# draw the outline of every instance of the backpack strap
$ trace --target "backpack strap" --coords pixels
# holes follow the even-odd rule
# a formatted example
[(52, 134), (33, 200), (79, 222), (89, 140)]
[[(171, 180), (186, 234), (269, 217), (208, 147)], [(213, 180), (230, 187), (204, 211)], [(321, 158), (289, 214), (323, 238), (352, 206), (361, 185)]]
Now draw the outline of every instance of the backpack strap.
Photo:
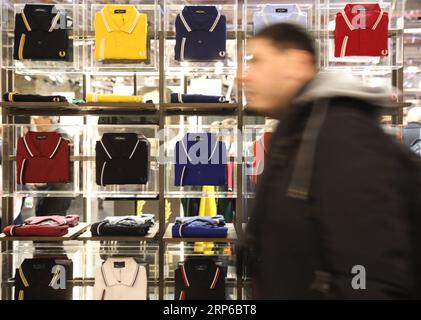
[[(309, 199), (309, 194), (317, 144), (320, 131), (325, 121), (329, 105), (328, 99), (322, 99), (315, 102), (303, 133), (289, 187), (288, 186), (287, 196), (293, 198), (305, 201)], [(315, 240), (318, 244), (319, 268), (314, 270), (313, 279), (308, 288), (318, 293), (318, 297), (321, 293), (325, 298), (331, 290), (332, 274), (328, 272), (327, 265), (322, 245), (323, 241), (323, 233), (321, 217), (312, 217), (312, 222), (316, 239)]]
[(290, 197), (306, 200), (308, 199), (316, 150), (318, 137), (327, 114), (329, 103), (328, 99), (322, 99), (315, 102), (314, 104), (306, 126), (303, 132), (302, 138), (295, 163), (290, 183), (286, 194)]

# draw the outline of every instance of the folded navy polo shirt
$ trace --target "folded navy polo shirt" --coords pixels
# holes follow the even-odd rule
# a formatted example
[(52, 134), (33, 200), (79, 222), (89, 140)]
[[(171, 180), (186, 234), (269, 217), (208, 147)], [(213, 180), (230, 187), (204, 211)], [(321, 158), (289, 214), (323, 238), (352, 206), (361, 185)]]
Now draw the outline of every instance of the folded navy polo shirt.
[(212, 133), (187, 133), (181, 141), (177, 142), (175, 148), (175, 186), (197, 186), (210, 185), (223, 186), (227, 184), (227, 152), (225, 143), (218, 140), (216, 135)]
[(180, 61), (190, 60), (191, 61), (198, 61), (221, 60), (225, 59), (226, 53), (226, 17), (219, 12), (215, 6), (185, 6), (181, 13), (177, 15), (175, 23), (176, 33), (175, 60)]
[(205, 95), (199, 94), (187, 94), (175, 93), (171, 93), (171, 103), (220, 103), (227, 102), (224, 96)]

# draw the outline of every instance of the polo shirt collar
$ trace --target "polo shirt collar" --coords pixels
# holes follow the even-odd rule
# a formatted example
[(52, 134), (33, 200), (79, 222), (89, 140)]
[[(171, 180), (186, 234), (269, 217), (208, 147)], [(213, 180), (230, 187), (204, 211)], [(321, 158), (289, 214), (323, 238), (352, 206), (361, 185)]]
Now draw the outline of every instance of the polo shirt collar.
[[(60, 134), (56, 132), (37, 132), (29, 131), (23, 138), (24, 145), (27, 151), (31, 157), (47, 157), (51, 159), (53, 158), (59, 149), (60, 145), (62, 141), (62, 138)], [(40, 137), (44, 137), (41, 140)]]
[(263, 13), (267, 14), (282, 15), (289, 16), (295, 14), (301, 14), (301, 10), (299, 8), (296, 4), (284, 4), (276, 5), (272, 4), (268, 4), (263, 7), (262, 12)]
[[(207, 142), (208, 161), (210, 161), (215, 153), (218, 146), (218, 143), (216, 135), (211, 133), (187, 133), (181, 142), (182, 147), (190, 162), (192, 162), (191, 156), (189, 153), (190, 148), (194, 145), (200, 141), (206, 140)], [(201, 151), (204, 149), (200, 148), (199, 147), (197, 151)], [(196, 155), (199, 156), (201, 155)]]
[[(109, 32), (116, 32), (120, 31), (128, 33), (132, 33), (138, 22), (140, 15), (138, 11), (135, 6), (129, 5), (106, 5), (100, 12), (102, 18), (106, 29)], [(118, 10), (124, 11), (126, 12), (118, 13)]]
[[(105, 261), (101, 267), (102, 277), (103, 275), (104, 282), (108, 287), (112, 286), (121, 285), (133, 287), (137, 279), (140, 267), (138, 263), (132, 258), (120, 258), (117, 257), (113, 258), (109, 258)], [(115, 268), (113, 263), (124, 263), (124, 267), (120, 268)]]
[(209, 289), (214, 289), (221, 275), (221, 269), (210, 259), (199, 259), (189, 260), (181, 265), (181, 271), (183, 279), (184, 284), (188, 289), (192, 283), (209, 286)]
[(352, 20), (361, 12), (357, 12), (357, 7), (364, 7), (366, 10), (366, 17), (365, 17), (367, 29), (375, 30), (380, 22), (385, 12), (378, 3), (374, 3), (370, 4), (347, 4), (344, 9), (341, 13), (347, 25), (351, 31), (358, 29), (352, 24)]
[(139, 140), (136, 133), (128, 133), (120, 134), (108, 133), (104, 133), (100, 142), (109, 159), (120, 158), (125, 158), (131, 159), (135, 152), (138, 147), (140, 141)]
[(24, 23), (28, 31), (34, 31), (32, 30), (41, 31), (52, 32), (57, 24), (60, 17), (60, 13), (54, 5), (44, 5), (26, 4), (21, 14)]
[(221, 14), (215, 6), (185, 6), (180, 14), (180, 18), (186, 29), (189, 33), (193, 30), (202, 30), (206, 31), (213, 32), (219, 21)]

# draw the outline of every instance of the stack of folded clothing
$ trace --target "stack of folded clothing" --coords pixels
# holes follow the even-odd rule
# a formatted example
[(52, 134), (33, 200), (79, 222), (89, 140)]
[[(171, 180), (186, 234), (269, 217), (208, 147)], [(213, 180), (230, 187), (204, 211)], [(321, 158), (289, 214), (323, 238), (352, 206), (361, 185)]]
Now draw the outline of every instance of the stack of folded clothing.
[(138, 95), (134, 96), (121, 95), (111, 94), (98, 94), (88, 93), (86, 96), (86, 102), (94, 102), (115, 103), (142, 103), (143, 101), (143, 96)]
[(102, 221), (97, 222), (91, 225), (91, 232), (93, 236), (145, 236), (148, 232), (151, 226), (153, 226), (155, 222), (154, 219), (154, 215), (150, 214), (143, 214), (139, 216), (124, 216), (108, 217)]
[(3, 95), (3, 100), (6, 102), (67, 102), (67, 101), (66, 97), (58, 95), (47, 96), (43, 95), (33, 94), (21, 94), (13, 92), (8, 92)]
[(172, 93), (171, 96), (171, 103), (223, 103), (227, 102), (225, 96), (202, 95), (200, 94), (190, 94)]
[(228, 229), (225, 225), (225, 221), (223, 215), (217, 215), (211, 217), (199, 216), (195, 216), (182, 218), (178, 217), (175, 222), (172, 228), (172, 237), (180, 237), (215, 238), (227, 238)]
[(79, 216), (75, 215), (60, 216), (58, 215), (52, 215), (50, 216), (46, 216), (32, 217), (25, 220), (24, 224), (18, 225), (10, 225), (4, 228), (3, 232), (9, 236), (62, 236), (68, 233), (68, 228), (76, 226), (79, 224)]

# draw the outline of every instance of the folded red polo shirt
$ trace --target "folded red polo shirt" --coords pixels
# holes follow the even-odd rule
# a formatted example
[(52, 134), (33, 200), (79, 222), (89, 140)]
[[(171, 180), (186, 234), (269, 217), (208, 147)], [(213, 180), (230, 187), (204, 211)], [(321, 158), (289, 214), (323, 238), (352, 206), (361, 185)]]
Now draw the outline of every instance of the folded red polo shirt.
[(389, 18), (387, 12), (380, 8), (379, 4), (347, 4), (343, 10), (337, 13), (336, 18), (336, 26), (334, 35), (335, 41), (335, 57), (356, 56), (388, 56), (388, 30)]
[(29, 131), (25, 136), (18, 139), (16, 156), (17, 170), (17, 184), (36, 183), (65, 183), (70, 181), (69, 166), (69, 141), (62, 138), (60, 134), (56, 132), (35, 132)]
[(10, 225), (4, 228), (3, 232), (9, 236), (62, 236), (67, 234), (69, 226), (70, 227), (76, 226), (79, 222), (79, 216), (75, 215), (61, 216), (55, 215), (50, 216), (32, 217), (25, 220), (24, 224), (20, 225)]

